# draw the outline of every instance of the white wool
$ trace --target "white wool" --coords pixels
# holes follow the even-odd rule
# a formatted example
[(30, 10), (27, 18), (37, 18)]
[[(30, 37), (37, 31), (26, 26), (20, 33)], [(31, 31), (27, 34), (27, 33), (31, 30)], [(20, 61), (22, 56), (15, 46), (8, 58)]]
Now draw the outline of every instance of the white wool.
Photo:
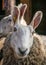
[(41, 45), (41, 51), (42, 49), (44, 56), (45, 54), (44, 44), (42, 43), (44, 43), (41, 37), (39, 37), (41, 36), (35, 33), (34, 34), (33, 36), (37, 38), (38, 38), (39, 41)]
[(22, 17), (20, 21), (22, 25), (27, 26), (27, 24), (23, 17)]

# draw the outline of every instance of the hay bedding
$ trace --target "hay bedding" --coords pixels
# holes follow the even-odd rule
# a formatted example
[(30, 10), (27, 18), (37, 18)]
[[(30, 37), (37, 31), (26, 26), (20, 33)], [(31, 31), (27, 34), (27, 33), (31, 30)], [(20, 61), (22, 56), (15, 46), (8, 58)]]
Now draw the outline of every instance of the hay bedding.
[(5, 45), (3, 49), (4, 53), (3, 52), (4, 57), (3, 61), (3, 65), (46, 65), (46, 55), (45, 57), (41, 49), (41, 45), (38, 40), (36, 43), (36, 39), (34, 39), (34, 43), (31, 49), (29, 54), (28, 54), (27, 58), (20, 59), (16, 59), (14, 56), (14, 53), (10, 46), (10, 41), (9, 43), (10, 38), (8, 38), (7, 43), (6, 41)]

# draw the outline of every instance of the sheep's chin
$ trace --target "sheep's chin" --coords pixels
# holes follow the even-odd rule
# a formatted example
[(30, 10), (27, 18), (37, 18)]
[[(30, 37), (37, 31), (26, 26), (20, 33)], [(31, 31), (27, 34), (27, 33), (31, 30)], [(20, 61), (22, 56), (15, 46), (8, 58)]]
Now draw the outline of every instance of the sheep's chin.
[(14, 54), (14, 55), (16, 59), (20, 59), (28, 57), (28, 54), (23, 56), (16, 54)]
[(22, 55), (18, 52), (14, 51), (14, 54), (15, 58), (19, 59), (26, 58), (27, 58), (30, 52), (30, 49), (28, 49), (25, 55)]

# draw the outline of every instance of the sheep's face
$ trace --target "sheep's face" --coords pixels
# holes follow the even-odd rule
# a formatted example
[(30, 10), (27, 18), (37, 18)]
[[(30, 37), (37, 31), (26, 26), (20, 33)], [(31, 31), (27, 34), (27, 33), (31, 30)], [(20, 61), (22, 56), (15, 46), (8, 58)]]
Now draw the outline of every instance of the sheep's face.
[(22, 57), (26, 57), (30, 51), (31, 46), (32, 48), (33, 41), (33, 37), (32, 33), (33, 31), (33, 27), (32, 26), (28, 26), (18, 25), (16, 26), (15, 24), (14, 31), (12, 34), (11, 39), (11, 45), (14, 51), (17, 55)]
[(12, 19), (11, 15), (8, 16), (3, 18), (0, 23), (0, 34), (2, 35), (6, 35), (10, 32), (12, 31), (12, 27), (13, 23), (12, 25)]

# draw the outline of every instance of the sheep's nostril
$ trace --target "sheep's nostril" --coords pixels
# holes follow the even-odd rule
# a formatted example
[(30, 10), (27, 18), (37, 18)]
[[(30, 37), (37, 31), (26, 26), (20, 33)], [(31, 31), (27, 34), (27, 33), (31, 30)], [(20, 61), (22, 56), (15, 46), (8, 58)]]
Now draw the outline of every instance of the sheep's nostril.
[(23, 55), (25, 55), (25, 53), (27, 50), (27, 49), (23, 51), (19, 48), (19, 52)]
[(17, 31), (17, 28), (15, 26), (14, 31)]

